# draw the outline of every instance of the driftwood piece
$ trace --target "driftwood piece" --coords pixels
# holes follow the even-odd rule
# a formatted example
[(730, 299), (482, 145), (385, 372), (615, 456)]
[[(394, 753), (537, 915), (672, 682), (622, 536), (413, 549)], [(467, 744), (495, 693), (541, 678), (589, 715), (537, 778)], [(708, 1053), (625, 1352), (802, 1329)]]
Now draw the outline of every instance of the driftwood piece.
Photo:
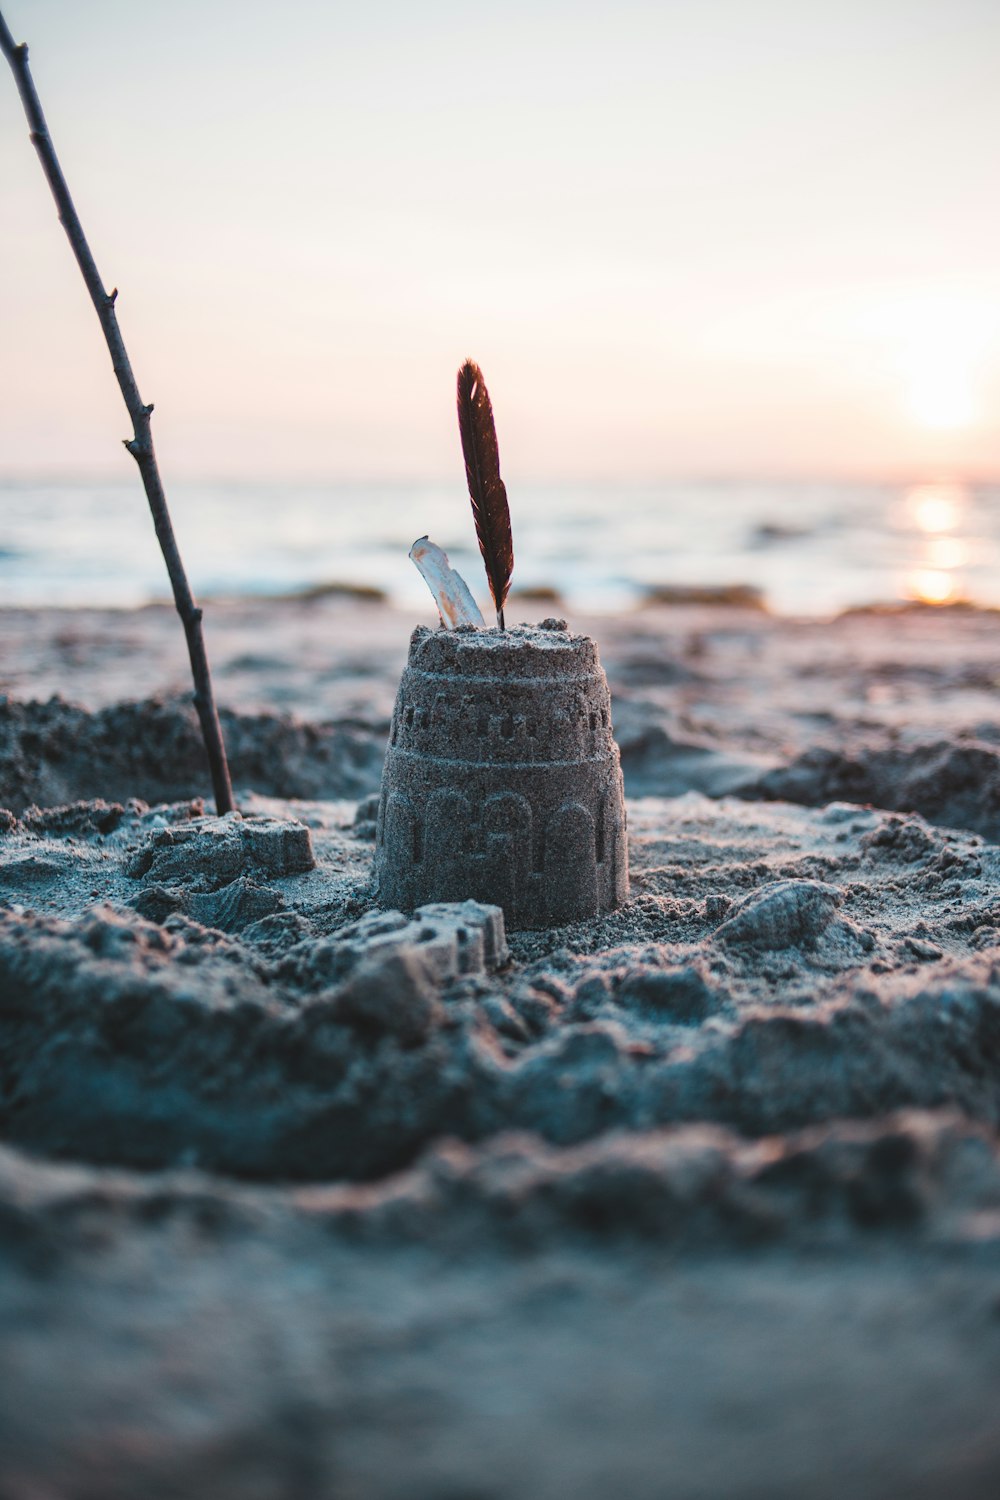
[(233, 796), (224, 743), (215, 702), (202, 627), (202, 613), (193, 596), (176, 541), (154, 449), (150, 422), (153, 406), (142, 401), (118, 323), (116, 309), (117, 289), (106, 291), (61, 170), (28, 65), (28, 45), (17, 45), (4, 19), (0, 13), (0, 48), (11, 66), (30, 129), (30, 135), (58, 209), (58, 213), (96, 311), (111, 357), (113, 368), (133, 425), (133, 437), (123, 444), (137, 463), (171, 584), (175, 605), (183, 624), (194, 684), (194, 697), (209, 764), (218, 813), (233, 811)]

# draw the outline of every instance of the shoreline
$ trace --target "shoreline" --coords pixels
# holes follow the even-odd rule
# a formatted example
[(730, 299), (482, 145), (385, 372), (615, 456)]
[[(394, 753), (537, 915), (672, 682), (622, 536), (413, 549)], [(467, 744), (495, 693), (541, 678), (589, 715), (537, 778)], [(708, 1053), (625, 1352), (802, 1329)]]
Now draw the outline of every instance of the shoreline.
[[(774, 619), (791, 623), (830, 623), (851, 615), (947, 614), (951, 613), (1000, 614), (1000, 604), (961, 595), (937, 601), (912, 596), (880, 597), (816, 612), (775, 609), (763, 589), (751, 583), (708, 584), (678, 583), (645, 585), (630, 604), (614, 607), (583, 607), (553, 588), (513, 590), (509, 597), (513, 608), (527, 614), (537, 612), (599, 620), (615, 620), (650, 611), (695, 608), (760, 612)], [(198, 601), (205, 610), (318, 605), (331, 600), (360, 605), (381, 606), (401, 615), (413, 616), (415, 623), (434, 625), (438, 619), (432, 605), (420, 605), (394, 597), (380, 586), (362, 581), (327, 580), (282, 590), (201, 593)], [(140, 601), (128, 603), (27, 601), (0, 604), (0, 615), (127, 615), (155, 611), (176, 611), (171, 597), (154, 593)]]
[[(612, 612), (641, 603), (651, 595), (761, 598), (781, 614), (823, 614), (901, 599), (944, 601), (963, 597), (998, 607), (999, 545), (995, 485), (926, 480), (905, 484), (771, 483), (740, 481), (722, 487), (705, 482), (555, 486), (519, 481), (515, 521), (519, 554), (513, 582), (519, 591), (557, 586), (570, 613)], [(477, 593), (483, 577), (458, 473), (442, 483), (384, 488), (281, 483), (225, 486), (179, 481), (171, 487), (171, 503), (192, 586), (198, 598), (215, 600), (251, 589), (259, 595), (374, 586), (402, 608), (425, 608), (422, 583), (406, 557), (414, 536), (430, 533)], [(140, 491), (133, 485), (107, 491), (99, 485), (5, 491), (5, 524), (0, 555), (0, 593), (11, 600), (28, 591), (34, 604), (135, 604), (170, 594)], [(274, 533), (274, 515), (283, 516), (282, 536)]]

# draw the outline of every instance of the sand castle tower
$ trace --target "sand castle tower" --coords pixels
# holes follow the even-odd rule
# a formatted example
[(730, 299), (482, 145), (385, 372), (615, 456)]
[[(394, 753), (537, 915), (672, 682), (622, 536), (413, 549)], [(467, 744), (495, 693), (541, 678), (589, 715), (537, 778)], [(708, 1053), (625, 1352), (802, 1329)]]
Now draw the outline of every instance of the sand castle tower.
[(539, 625), (506, 629), (415, 629), (396, 701), (384, 766), (377, 826), (375, 864), (381, 904), (408, 910), (430, 902), (473, 899), (501, 906), (510, 928), (536, 928), (579, 920), (616, 907), (628, 896), (627, 844), (619, 753), (611, 732), (609, 688), (593, 640), (567, 632), (563, 621), (548, 620)]
[(569, 633), (563, 620), (506, 629), (504, 613), (514, 562), (510, 517), (490, 399), (479, 365), (466, 360), (457, 377), (457, 412), (473, 519), (497, 619), (497, 630), (488, 629), (466, 584), (441, 549), (424, 536), (409, 551), (437, 603), (442, 630), (415, 629), (395, 705), (384, 765), (376, 831), (375, 870), (381, 904), (408, 910), (438, 902), (474, 900), (502, 907), (508, 928), (536, 928), (582, 920), (619, 905), (629, 894), (621, 762), (611, 731), (609, 691), (593, 640)]

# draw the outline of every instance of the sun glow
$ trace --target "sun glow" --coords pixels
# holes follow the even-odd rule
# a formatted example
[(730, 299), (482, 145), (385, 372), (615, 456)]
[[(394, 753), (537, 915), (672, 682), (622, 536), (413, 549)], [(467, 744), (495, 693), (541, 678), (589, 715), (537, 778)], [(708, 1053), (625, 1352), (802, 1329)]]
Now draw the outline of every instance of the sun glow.
[(905, 300), (895, 310), (895, 326), (891, 333), (897, 349), (897, 366), (901, 380), (902, 402), (911, 422), (932, 432), (953, 432), (973, 426), (981, 415), (984, 362), (991, 340), (994, 313), (959, 294), (928, 293)]
[(931, 569), (921, 569), (910, 574), (907, 580), (907, 590), (909, 597), (923, 603), (938, 605), (948, 602), (955, 597), (955, 586), (953, 578), (948, 572)]
[(974, 376), (968, 364), (955, 356), (953, 350), (927, 354), (923, 361), (916, 361), (905, 377), (905, 406), (912, 421), (926, 429), (939, 432), (957, 431), (973, 425), (979, 413)]
[(985, 387), (1000, 328), (1000, 315), (995, 296), (969, 285), (954, 283), (902, 286), (873, 300), (858, 329), (868, 341), (883, 348), (886, 372), (895, 389), (896, 404), (911, 426), (928, 433), (957, 433), (973, 427), (982, 419), (985, 405)]

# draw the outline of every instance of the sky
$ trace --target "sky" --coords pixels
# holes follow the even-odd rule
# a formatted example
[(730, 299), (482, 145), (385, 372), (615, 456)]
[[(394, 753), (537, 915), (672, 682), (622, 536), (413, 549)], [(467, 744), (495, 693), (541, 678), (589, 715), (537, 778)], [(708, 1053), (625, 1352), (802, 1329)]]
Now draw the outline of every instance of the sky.
[[(106, 285), (119, 287), (119, 314), (166, 475), (196, 478), (439, 479), (460, 464), (454, 409), (454, 372), (468, 355), (481, 363), (493, 397), (506, 479), (612, 481), (684, 476), (988, 477), (1000, 474), (1000, 4), (995, 0), (571, 0), (503, 0), (498, 4), (219, 0), (0, 0), (15, 38), (24, 40), (57, 150)], [(29, 142), (12, 77), (0, 72), (0, 476), (84, 476), (125, 472), (127, 421), (95, 317)]]

